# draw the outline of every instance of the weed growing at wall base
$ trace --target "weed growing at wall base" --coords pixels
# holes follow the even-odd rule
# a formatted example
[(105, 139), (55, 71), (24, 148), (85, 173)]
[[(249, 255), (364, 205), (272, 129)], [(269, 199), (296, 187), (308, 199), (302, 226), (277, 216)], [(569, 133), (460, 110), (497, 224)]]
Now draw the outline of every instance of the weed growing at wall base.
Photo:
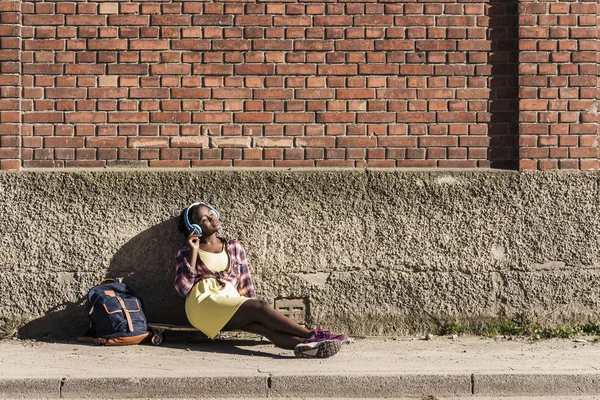
[(18, 333), (18, 329), (24, 325), (26, 321), (19, 319), (10, 319), (0, 318), (0, 339), (5, 339), (10, 338), (17, 337)]
[(519, 316), (510, 320), (498, 320), (478, 323), (474, 322), (463, 323), (454, 321), (448, 322), (444, 324), (440, 327), (439, 335), (464, 334), (470, 334), (488, 337), (494, 337), (502, 335), (511, 336), (527, 336), (539, 338), (570, 338), (580, 336), (600, 336), (600, 322), (587, 321), (587, 323), (571, 325), (562, 325), (546, 327), (530, 321), (525, 317)]

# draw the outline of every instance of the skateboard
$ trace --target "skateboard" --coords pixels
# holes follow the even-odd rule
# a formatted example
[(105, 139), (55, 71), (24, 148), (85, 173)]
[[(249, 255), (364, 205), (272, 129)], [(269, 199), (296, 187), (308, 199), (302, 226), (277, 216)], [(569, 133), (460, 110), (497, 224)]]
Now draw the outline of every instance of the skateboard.
[(165, 335), (165, 331), (172, 331), (195, 332), (199, 332), (199, 330), (194, 327), (190, 325), (177, 325), (167, 324), (151, 323), (146, 324), (150, 329), (152, 333), (151, 342), (153, 345), (158, 346), (162, 344), (164, 340)]

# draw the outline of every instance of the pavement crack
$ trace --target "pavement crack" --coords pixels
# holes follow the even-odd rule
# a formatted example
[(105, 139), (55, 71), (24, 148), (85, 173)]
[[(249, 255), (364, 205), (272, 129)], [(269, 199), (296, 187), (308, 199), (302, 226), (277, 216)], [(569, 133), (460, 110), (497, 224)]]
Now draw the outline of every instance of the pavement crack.
[(62, 377), (60, 381), (59, 388), (59, 398), (63, 398), (62, 390), (65, 383), (66, 379), (65, 377)]
[(471, 374), (471, 394), (474, 395), (475, 391), (475, 374), (473, 374), (475, 373)]

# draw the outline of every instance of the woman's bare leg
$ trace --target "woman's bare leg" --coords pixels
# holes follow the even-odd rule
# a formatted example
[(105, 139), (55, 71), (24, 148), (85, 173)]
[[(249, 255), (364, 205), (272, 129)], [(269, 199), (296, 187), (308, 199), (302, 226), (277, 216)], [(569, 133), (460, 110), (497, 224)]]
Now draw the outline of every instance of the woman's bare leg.
[[(311, 337), (312, 331), (298, 324), (293, 320), (285, 316), (277, 311), (264, 301), (253, 299), (249, 299), (240, 306), (234, 315), (222, 330), (229, 330), (240, 329), (245, 330), (244, 327), (254, 323), (258, 323), (263, 326), (271, 332), (306, 339)], [(264, 336), (269, 337), (265, 334)]]
[(303, 342), (307, 339), (299, 337), (273, 331), (269, 329), (265, 326), (260, 323), (256, 322), (237, 328), (247, 332), (258, 334), (265, 337), (276, 346), (284, 349), (293, 350), (296, 345)]

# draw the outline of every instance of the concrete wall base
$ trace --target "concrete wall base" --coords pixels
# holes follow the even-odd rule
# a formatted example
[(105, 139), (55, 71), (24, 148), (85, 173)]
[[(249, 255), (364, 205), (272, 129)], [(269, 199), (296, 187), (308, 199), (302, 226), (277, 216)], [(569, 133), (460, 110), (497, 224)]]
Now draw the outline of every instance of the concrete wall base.
[(0, 318), (6, 325), (18, 324), (22, 336), (59, 337), (78, 335), (87, 325), (84, 296), (94, 283), (105, 276), (122, 277), (144, 300), (149, 321), (176, 323), (185, 322), (183, 301), (173, 290), (174, 254), (185, 238), (177, 229), (179, 212), (192, 201), (205, 200), (219, 208), (226, 234), (243, 240), (260, 298), (273, 302), (278, 299), (298, 299), (304, 302), (307, 322), (358, 335), (403, 334), (431, 329), (449, 321), (483, 321), (524, 315), (541, 324), (576, 323), (598, 318), (600, 302), (600, 270), (598, 173), (526, 173), (495, 171), (311, 170), (225, 170), (8, 172), (0, 174), (0, 297)]

